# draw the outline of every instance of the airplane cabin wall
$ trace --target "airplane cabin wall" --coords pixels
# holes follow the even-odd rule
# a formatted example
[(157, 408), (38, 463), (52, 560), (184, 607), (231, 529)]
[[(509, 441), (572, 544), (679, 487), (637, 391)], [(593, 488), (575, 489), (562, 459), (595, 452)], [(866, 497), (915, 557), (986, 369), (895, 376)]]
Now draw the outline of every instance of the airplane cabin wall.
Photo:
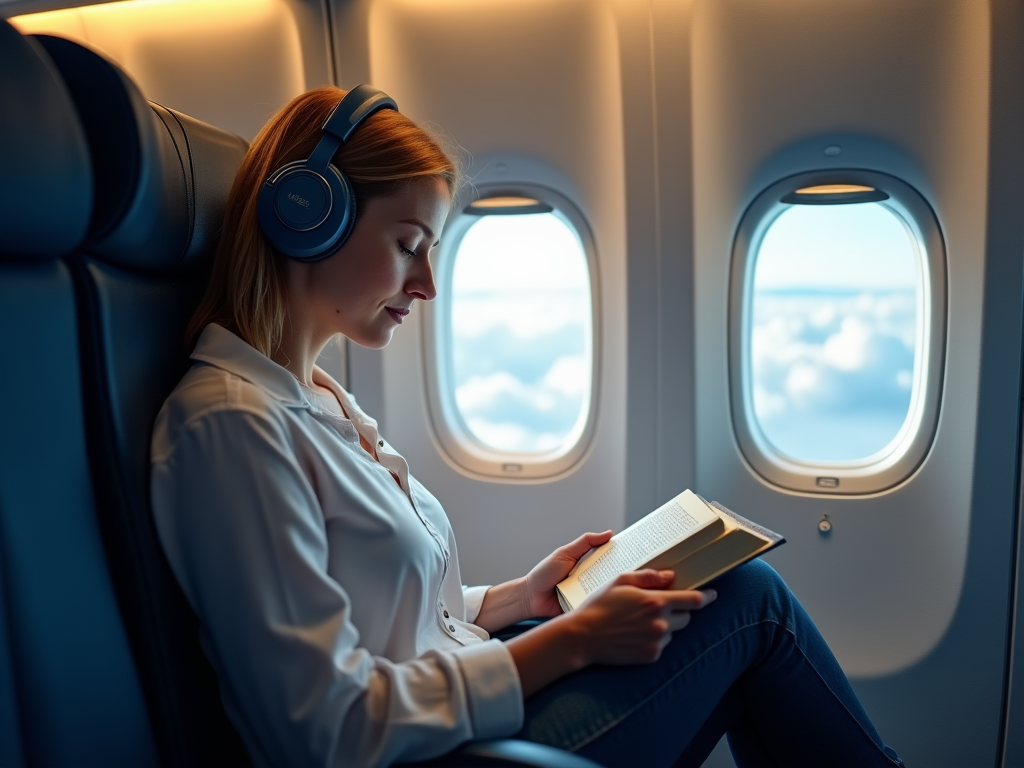
[(690, 59), (692, 0), (662, 0), (646, 3), (618, 0), (614, 4), (618, 17), (622, 66), (626, 168), (628, 255), (627, 265), (628, 305), (627, 469), (626, 522), (634, 522), (686, 488), (694, 488), (697, 445), (694, 439), (697, 402), (693, 361), (695, 335), (693, 218), (694, 204)]
[[(1015, 511), (1021, 291), (1019, 227), (992, 215), (992, 199), (1021, 199), (995, 171), (1019, 162), (1019, 148), (988, 143), (1005, 128), (990, 121), (1004, 115), (1016, 129), (1018, 117), (990, 100), (994, 35), (1009, 47), (1015, 8), (973, 0), (885, 2), (696, 0), (691, 17), (696, 346), (696, 478), (701, 491), (787, 535), (789, 543), (770, 557), (824, 633), (884, 737), (892, 741), (909, 763), (936, 766), (993, 765), (999, 760), (1013, 525)], [(918, 469), (901, 484), (877, 494), (846, 497), (796, 493), (773, 486), (747, 465), (734, 435), (728, 383), (740, 360), (729, 349), (729, 327), (736, 317), (730, 283), (732, 249), (740, 218), (753, 198), (772, 182), (797, 173), (822, 168), (861, 168), (889, 173), (915, 186), (936, 213), (945, 240), (948, 288), (948, 323), (941, 411), (932, 448)], [(816, 525), (825, 513), (833, 524), (829, 537), (821, 536)], [(837, 159), (823, 153), (829, 145), (843, 148)], [(674, 95), (659, 84), (659, 102)]]
[[(790, 545), (773, 558), (811, 613), (848, 673), (859, 676), (887, 675), (920, 660), (939, 640), (952, 617), (963, 581), (973, 468), (961, 460), (964, 438), (974, 434), (980, 345), (986, 188), (988, 27), (987, 8), (976, 2), (844, 2), (824, 4), (803, 0), (766, 4), (740, 1), (701, 3), (695, 8), (693, 72), (696, 215), (697, 399), (702, 405), (697, 422), (698, 486), (727, 505), (754, 511), (765, 524), (786, 532)], [(731, 252), (740, 216), (754, 196), (770, 183), (802, 171), (828, 167), (872, 169), (892, 174), (914, 185), (934, 207), (946, 240), (949, 284), (949, 345), (943, 407), (933, 449), (913, 478), (873, 499), (800, 494), (775, 489), (746, 466), (733, 435), (727, 384), (737, 361), (729, 359), (729, 308)], [(830, 537), (821, 537), (816, 525), (825, 512), (834, 523)], [(823, 153), (827, 146), (841, 146), (842, 155), (834, 160)]]

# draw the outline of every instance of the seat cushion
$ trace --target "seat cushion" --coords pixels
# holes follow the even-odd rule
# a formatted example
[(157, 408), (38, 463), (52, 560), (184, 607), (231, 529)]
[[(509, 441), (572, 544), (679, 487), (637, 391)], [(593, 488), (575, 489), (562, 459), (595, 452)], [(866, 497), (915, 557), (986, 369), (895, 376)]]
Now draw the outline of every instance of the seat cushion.
[[(0, 367), (0, 596), (10, 658), (10, 675), (0, 669), (0, 709), (4, 695), (15, 700), (16, 719), (0, 718), (0, 745), (6, 744), (3, 764), (28, 766), (156, 766), (157, 760), (146, 710), (107, 567), (96, 515), (85, 441), (78, 361), (78, 341), (72, 280), (67, 267), (59, 261), (40, 264), (0, 264), (0, 346), (10, 364)], [(20, 748), (10, 745), (20, 738)]]

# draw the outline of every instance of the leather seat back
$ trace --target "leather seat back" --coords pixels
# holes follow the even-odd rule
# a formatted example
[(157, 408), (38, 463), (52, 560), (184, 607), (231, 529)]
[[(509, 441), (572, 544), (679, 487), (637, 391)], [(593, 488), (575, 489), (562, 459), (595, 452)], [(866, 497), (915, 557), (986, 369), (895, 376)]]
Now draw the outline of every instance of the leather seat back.
[(156, 766), (157, 757), (147, 712), (107, 566), (88, 465), (80, 382), (76, 309), (72, 274), (59, 258), (74, 250), (84, 237), (92, 213), (92, 180), (85, 138), (62, 80), (41, 48), (0, 19), (0, 196), (0, 345), (6, 362), (0, 367), (0, 766)]
[(87, 431), (100, 514), (108, 534), (110, 561), (154, 722), (163, 765), (184, 767), (246, 765), (248, 757), (222, 709), (216, 678), (199, 645), (198, 626), (162, 554), (149, 506), (149, 447), (153, 424), (161, 404), (187, 369), (188, 359), (183, 343), (184, 327), (200, 297), (227, 195), (247, 146), (241, 138), (146, 101), (131, 81), (115, 65), (85, 47), (63, 39), (42, 36), (38, 38), (66, 79), (86, 132), (94, 171), (97, 203), (85, 246), (88, 255), (74, 261), (82, 334), (84, 392), (92, 407), (87, 419)]

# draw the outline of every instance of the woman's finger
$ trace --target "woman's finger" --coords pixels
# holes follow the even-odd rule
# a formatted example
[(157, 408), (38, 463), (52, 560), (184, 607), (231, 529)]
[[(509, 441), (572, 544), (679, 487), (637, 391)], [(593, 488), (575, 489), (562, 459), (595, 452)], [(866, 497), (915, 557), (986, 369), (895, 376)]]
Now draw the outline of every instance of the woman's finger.
[(616, 577), (614, 584), (633, 586), (645, 589), (663, 589), (671, 584), (675, 574), (669, 570), (660, 570), (645, 569), (643, 570), (626, 572)]
[(676, 611), (669, 614), (668, 618), (669, 628), (669, 632), (675, 632), (680, 630), (689, 624), (691, 617), (690, 611)]
[(707, 606), (717, 598), (717, 592), (711, 588), (703, 590), (670, 590), (662, 593), (666, 609), (670, 611), (682, 611), (697, 610)]
[(593, 548), (601, 545), (607, 542), (612, 536), (612, 531), (608, 530), (600, 533), (587, 532), (562, 548), (563, 552), (577, 560)]

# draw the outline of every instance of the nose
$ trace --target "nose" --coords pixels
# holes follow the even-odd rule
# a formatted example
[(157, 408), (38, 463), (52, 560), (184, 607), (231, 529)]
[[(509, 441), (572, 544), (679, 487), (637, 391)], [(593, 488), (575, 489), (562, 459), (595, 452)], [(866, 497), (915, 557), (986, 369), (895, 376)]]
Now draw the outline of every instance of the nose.
[(410, 275), (405, 288), (406, 294), (420, 300), (427, 301), (433, 300), (437, 293), (431, 264), (429, 259), (418, 260), (419, 267)]

